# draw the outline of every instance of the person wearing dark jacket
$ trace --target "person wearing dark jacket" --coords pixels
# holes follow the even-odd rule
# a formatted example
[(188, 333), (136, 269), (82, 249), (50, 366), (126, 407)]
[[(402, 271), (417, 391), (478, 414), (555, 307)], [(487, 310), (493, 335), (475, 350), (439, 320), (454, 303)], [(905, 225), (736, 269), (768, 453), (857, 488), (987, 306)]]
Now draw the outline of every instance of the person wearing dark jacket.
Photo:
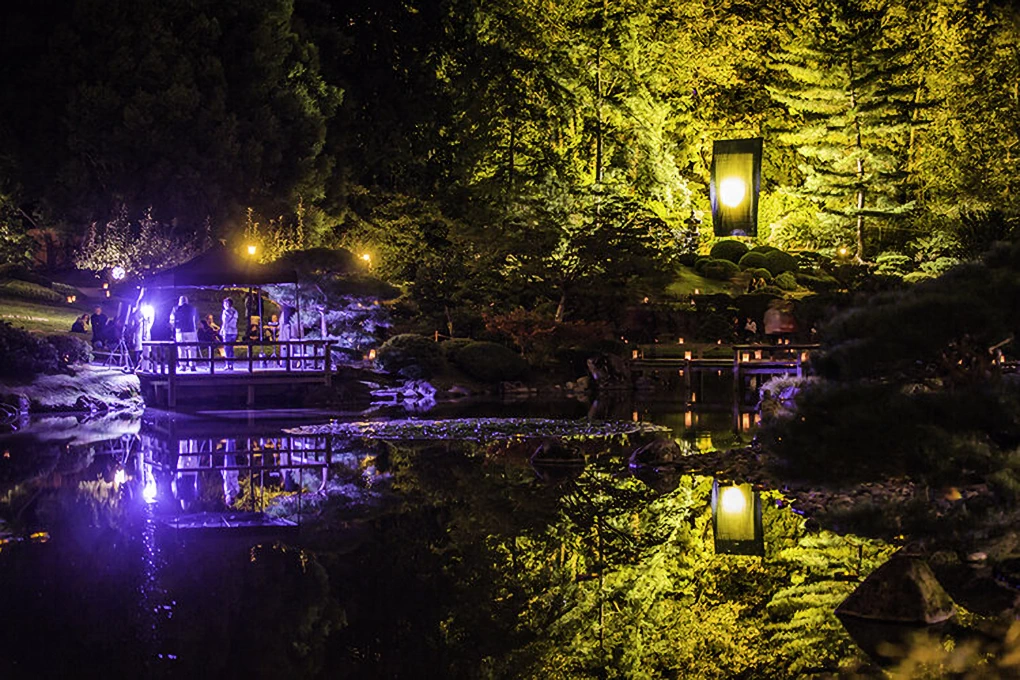
[(106, 329), (108, 318), (103, 312), (102, 307), (97, 306), (93, 314), (90, 318), (93, 336), (93, 346), (97, 348), (102, 348), (107, 340)]
[[(170, 322), (175, 331), (175, 338), (178, 343), (198, 343), (198, 338), (197, 330), (198, 326), (198, 318), (197, 309), (190, 304), (187, 296), (180, 296), (178, 304), (172, 311), (170, 317)], [(194, 359), (197, 353), (197, 345), (191, 344), (180, 348), (179, 355), (183, 360), (182, 365), (189, 371), (195, 371), (195, 364)]]

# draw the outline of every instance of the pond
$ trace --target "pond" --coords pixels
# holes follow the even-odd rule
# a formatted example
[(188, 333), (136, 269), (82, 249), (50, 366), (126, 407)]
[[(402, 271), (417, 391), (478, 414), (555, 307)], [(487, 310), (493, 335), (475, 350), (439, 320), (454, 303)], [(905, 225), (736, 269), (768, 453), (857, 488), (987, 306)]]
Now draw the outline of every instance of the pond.
[[(386, 441), (289, 434), (283, 428), (326, 422), (324, 414), (291, 412), (176, 415), (149, 410), (143, 418), (80, 423), (73, 419), (49, 419), (3, 439), (0, 463), (0, 612), (0, 677), (207, 677), (484, 678), (787, 677), (859, 667), (867, 663), (831, 610), (894, 550), (889, 544), (812, 529), (771, 490), (760, 494), (764, 557), (721, 554), (713, 541), (711, 477), (673, 475), (633, 476), (626, 460), (641, 436), (585, 440), (583, 462), (543, 471), (528, 461), (535, 441)], [(750, 436), (740, 408), (621, 401), (610, 408), (622, 420), (664, 424), (690, 451), (737, 444)], [(590, 406), (570, 401), (553, 404), (472, 404), (441, 407), (429, 417), (584, 417)]]

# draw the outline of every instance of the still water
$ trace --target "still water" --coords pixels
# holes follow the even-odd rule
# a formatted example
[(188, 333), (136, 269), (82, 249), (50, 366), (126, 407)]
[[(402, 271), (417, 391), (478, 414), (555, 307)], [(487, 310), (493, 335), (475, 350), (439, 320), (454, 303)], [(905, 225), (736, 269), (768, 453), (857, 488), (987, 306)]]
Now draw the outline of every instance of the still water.
[[(892, 548), (877, 542), (808, 530), (773, 491), (761, 493), (765, 557), (717, 554), (713, 540), (710, 478), (662, 474), (651, 480), (631, 475), (626, 458), (636, 443), (587, 444), (587, 464), (567, 469), (538, 471), (528, 463), (533, 444), (363, 441), (286, 435), (281, 428), (330, 419), (322, 413), (221, 413), (176, 415), (148, 410), (142, 419), (118, 418), (79, 423), (75, 418), (47, 418), (1, 440), (0, 473), (0, 677), (439, 678), (788, 677), (854, 667), (864, 660), (831, 612), (860, 578), (887, 558)], [(661, 422), (688, 450), (731, 447), (751, 437), (747, 408), (701, 403), (477, 404), (438, 407), (429, 417), (532, 416), (578, 418), (590, 415)]]

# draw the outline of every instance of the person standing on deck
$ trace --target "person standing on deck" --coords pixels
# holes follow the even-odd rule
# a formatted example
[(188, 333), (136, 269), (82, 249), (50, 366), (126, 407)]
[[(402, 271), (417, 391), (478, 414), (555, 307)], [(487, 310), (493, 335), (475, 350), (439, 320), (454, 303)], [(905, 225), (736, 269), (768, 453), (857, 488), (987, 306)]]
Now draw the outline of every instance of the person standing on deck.
[(234, 350), (233, 342), (236, 342), (238, 333), (237, 329), (238, 319), (238, 313), (234, 306), (231, 298), (227, 297), (222, 300), (221, 328), (220, 329), (221, 335), (224, 345), (227, 370), (233, 370)]
[[(176, 343), (196, 343), (198, 339), (197, 331), (198, 319), (197, 309), (190, 304), (187, 296), (180, 296), (178, 304), (172, 311), (170, 317), (170, 322), (175, 331)], [(183, 362), (189, 371), (195, 371), (195, 364), (194, 360), (197, 350), (196, 345), (187, 345), (182, 348), (182, 357), (188, 361)]]
[[(286, 305), (281, 311), (278, 340), (285, 343), (291, 341), (301, 340), (302, 336), (302, 331), (296, 308), (292, 306)], [(292, 353), (288, 352), (289, 346), (285, 344), (280, 346), (281, 357), (294, 356), (300, 356), (300, 350), (298, 349)]]

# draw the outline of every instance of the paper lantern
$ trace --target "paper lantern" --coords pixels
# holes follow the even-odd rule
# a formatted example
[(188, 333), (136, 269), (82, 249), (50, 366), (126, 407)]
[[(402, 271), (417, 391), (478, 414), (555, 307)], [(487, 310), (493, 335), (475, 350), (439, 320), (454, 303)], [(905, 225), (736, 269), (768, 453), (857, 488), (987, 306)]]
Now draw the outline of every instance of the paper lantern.
[(759, 138), (752, 139), (720, 140), (714, 142), (711, 170), (710, 195), (715, 236), (754, 236), (757, 232), (757, 220), (763, 140)]

